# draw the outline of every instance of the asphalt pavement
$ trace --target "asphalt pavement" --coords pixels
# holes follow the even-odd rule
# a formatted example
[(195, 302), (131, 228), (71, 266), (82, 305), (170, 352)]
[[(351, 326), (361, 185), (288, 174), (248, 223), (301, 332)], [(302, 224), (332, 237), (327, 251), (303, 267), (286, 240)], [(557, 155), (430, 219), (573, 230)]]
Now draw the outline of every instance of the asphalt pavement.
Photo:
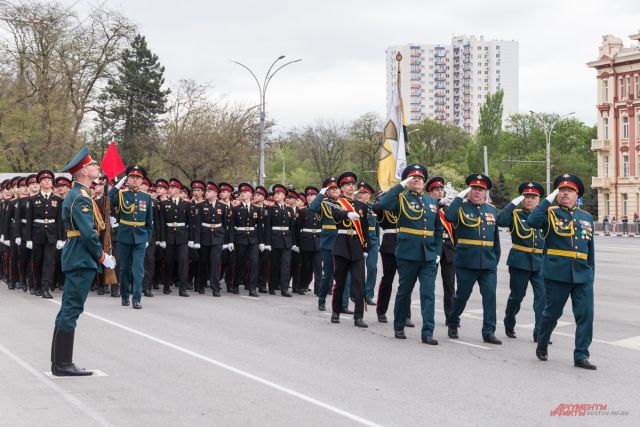
[[(142, 298), (142, 311), (120, 306), (120, 300), (91, 293), (77, 327), (74, 360), (79, 366), (96, 371), (97, 376), (78, 378), (50, 377), (50, 348), (54, 317), (59, 309), (60, 291), (54, 292), (54, 300), (47, 300), (1, 286), (0, 291), (0, 424), (10, 426), (86, 426), (90, 425), (187, 426), (280, 426), (373, 425), (396, 426), (442, 425), (640, 425), (640, 368), (640, 238), (596, 237), (595, 323), (590, 361), (598, 366), (597, 372), (574, 368), (572, 358), (575, 324), (569, 303), (553, 336), (547, 363), (538, 361), (532, 337), (532, 294), (530, 289), (518, 317), (517, 340), (505, 337), (502, 320), (509, 290), (506, 257), (510, 245), (507, 233), (502, 235), (503, 253), (498, 274), (498, 337), (504, 341), (502, 347), (483, 343), (481, 335), (482, 309), (479, 291), (475, 288), (462, 319), (459, 340), (448, 340), (442, 309), (442, 287), (439, 277), (436, 286), (436, 346), (421, 345), (419, 303), (416, 286), (412, 307), (416, 329), (407, 328), (407, 341), (394, 339), (392, 323), (378, 324), (373, 306), (365, 314), (369, 329), (354, 328), (351, 316), (342, 315), (341, 324), (330, 324), (330, 312), (319, 312), (314, 294), (289, 298), (261, 294), (259, 299), (224, 293), (221, 299), (194, 293), (188, 299), (155, 291), (155, 298)], [(551, 414), (563, 404), (605, 405), (605, 412), (561, 417)]]

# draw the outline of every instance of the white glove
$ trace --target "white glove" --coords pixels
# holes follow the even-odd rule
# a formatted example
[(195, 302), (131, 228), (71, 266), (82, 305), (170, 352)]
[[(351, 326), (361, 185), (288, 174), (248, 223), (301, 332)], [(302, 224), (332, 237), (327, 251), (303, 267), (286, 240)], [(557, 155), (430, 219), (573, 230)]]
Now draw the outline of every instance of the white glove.
[(104, 259), (102, 263), (104, 267), (111, 269), (114, 269), (116, 265), (116, 260), (113, 256), (106, 254)]
[(438, 265), (440, 261), (441, 257), (441, 256), (438, 255), (436, 258), (436, 265)]
[(21, 245), (21, 241), (22, 242), (20, 237), (16, 237), (18, 238), (15, 238), (15, 244), (19, 246)]
[(320, 194), (324, 196), (324, 195), (328, 189), (328, 187), (325, 187), (321, 189), (319, 193)]
[(551, 203), (553, 203), (556, 197), (559, 192), (559, 189), (556, 189), (546, 197), (546, 200), (550, 202)]
[(366, 259), (368, 256), (368, 252), (364, 251), (363, 252), (363, 257)]
[(271, 251), (272, 249), (273, 248), (269, 245), (265, 245), (264, 249), (268, 251)]
[(349, 219), (353, 220), (357, 220), (361, 217), (360, 216), (358, 213), (354, 212), (348, 212), (347, 216), (348, 216)]
[(293, 252), (300, 253), (300, 250), (298, 246), (297, 245), (293, 245), (291, 249), (292, 249)]
[(229, 243), (227, 246), (227, 249), (231, 252), (233, 252), (234, 248), (234, 244), (233, 243)]
[(193, 248), (195, 249), (199, 249), (201, 248), (201, 244), (199, 243), (194, 243)]
[(119, 180), (119, 181), (115, 186), (115, 188), (119, 189), (123, 186), (125, 181), (127, 178), (126, 174), (124, 177)]
[(194, 246), (194, 242), (192, 241), (188, 241), (188, 246), (189, 248), (193, 248)]
[(463, 199), (469, 193), (471, 189), (471, 187), (467, 187), (467, 188), (463, 190), (456, 195), (456, 197)]
[(159, 241), (159, 246), (164, 249), (166, 248), (166, 243), (165, 241), (161, 241), (160, 243)]
[(259, 251), (262, 252), (265, 250), (265, 244), (261, 243), (259, 245)]
[(0, 242), (2, 242), (3, 244), (4, 240), (4, 235), (0, 235)]
[(63, 246), (64, 248), (66, 242), (62, 240), (58, 240), (56, 243), (56, 249), (59, 250), (63, 249)]
[(511, 204), (515, 205), (513, 206), (518, 206), (524, 200), (524, 196), (520, 195), (511, 201)]
[(111, 216), (110, 217), (110, 224), (112, 228), (116, 226), (117, 225), (117, 221), (115, 217)]
[(145, 245), (145, 249), (148, 248), (149, 244), (149, 242), (146, 242)]
[(10, 246), (10, 241), (8, 240), (3, 240), (3, 242), (6, 246)]
[(26, 248), (28, 249), (32, 249), (33, 247), (32, 241), (26, 241)]
[(407, 187), (405, 186), (414, 178), (411, 176), (407, 178), (400, 183), (403, 187)]

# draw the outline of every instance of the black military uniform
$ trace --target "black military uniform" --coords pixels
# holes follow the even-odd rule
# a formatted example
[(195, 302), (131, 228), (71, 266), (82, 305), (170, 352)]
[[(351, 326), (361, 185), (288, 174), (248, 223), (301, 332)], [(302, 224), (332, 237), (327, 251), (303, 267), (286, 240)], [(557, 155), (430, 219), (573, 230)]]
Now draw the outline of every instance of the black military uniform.
[[(195, 225), (194, 244), (200, 246), (200, 266), (198, 283), (200, 287), (205, 287), (208, 278), (210, 281), (213, 296), (220, 297), (220, 271), (222, 250), (223, 246), (228, 242), (229, 221), (228, 207), (217, 200), (213, 203), (207, 200), (198, 205), (194, 221)], [(207, 189), (219, 192), (218, 188), (214, 183), (209, 181), (207, 184)]]
[[(63, 231), (61, 216), (62, 199), (51, 192), (47, 194), (41, 192), (31, 197), (26, 212), (27, 227), (25, 236), (27, 248), (32, 250), (34, 283), (36, 288), (36, 292), (40, 292), (44, 298), (52, 298), (49, 290), (52, 285), (55, 265), (56, 250), (63, 248), (63, 241), (62, 237)], [(37, 175), (37, 183), (47, 179), (53, 182), (54, 174), (48, 170), (42, 170)]]
[[(292, 249), (295, 245), (295, 221), (293, 209), (283, 203), (281, 204), (277, 203), (264, 210), (264, 243), (263, 250), (267, 250), (271, 252), (271, 257), (270, 261), (271, 271), (269, 283), (269, 294), (275, 294), (276, 288), (280, 290), (282, 296), (292, 297), (288, 290), (291, 268), (291, 255)], [(273, 192), (287, 194), (287, 188), (280, 184), (275, 184), (271, 187)]]
[[(190, 296), (187, 292), (188, 270), (188, 252), (189, 232), (188, 225), (189, 211), (190, 207), (189, 203), (177, 197), (160, 202), (161, 214), (161, 220), (164, 225), (164, 230), (166, 247), (165, 258), (166, 263), (164, 283), (164, 288), (163, 293), (168, 294), (172, 293), (170, 287), (172, 282), (175, 265), (178, 265), (179, 295), (185, 297)], [(175, 178), (170, 178), (170, 186), (179, 189), (184, 188), (180, 181)]]
[(382, 238), (379, 250), (382, 260), (382, 275), (379, 286), (376, 310), (379, 323), (387, 323), (388, 320), (386, 316), (393, 288), (393, 283), (397, 269), (397, 265), (395, 255), (395, 249), (397, 237), (397, 228), (398, 216), (392, 212), (384, 210), (377, 201), (372, 208), (377, 217), (377, 220), (381, 229)]
[[(242, 203), (239, 205), (231, 208), (231, 229), (229, 235), (229, 240), (232, 248), (235, 252), (235, 259), (233, 283), (233, 293), (238, 294), (240, 282), (245, 280), (245, 273), (248, 273), (248, 285), (244, 285), (249, 291), (249, 296), (259, 296), (256, 291), (258, 270), (259, 266), (259, 247), (262, 237), (262, 225), (261, 210), (250, 203), (246, 204)], [(253, 188), (250, 184), (242, 183), (238, 187), (240, 192), (248, 191), (253, 193)]]
[[(62, 249), (56, 251), (56, 257), (54, 274), (53, 285), (59, 289), (63, 290), (65, 278), (64, 272), (62, 271), (61, 260)], [(68, 178), (64, 176), (60, 176), (55, 179), (54, 183), (54, 187), (59, 189), (64, 187), (70, 190), (72, 187), (72, 181)], [(67, 239), (63, 223), (63, 233), (62, 237), (63, 241), (67, 242)], [(64, 193), (61, 198), (64, 203), (64, 195), (68, 193)]]
[[(194, 197), (190, 202), (189, 218), (188, 218), (190, 238), (189, 239), (190, 244), (189, 251), (189, 270), (188, 289), (191, 290), (195, 283), (195, 290), (204, 295), (204, 287), (199, 287), (198, 281), (200, 268), (199, 270), (199, 248), (194, 247), (195, 235), (198, 231), (196, 225), (196, 214), (198, 205), (204, 201), (204, 198), (199, 201)], [(190, 186), (191, 190), (191, 195), (195, 189), (201, 190), (204, 193), (206, 185), (204, 181), (196, 179), (191, 182)]]
[[(143, 290), (144, 297), (153, 297), (152, 288), (155, 280), (156, 264), (157, 242), (165, 241), (164, 231), (165, 231), (159, 203), (152, 195), (151, 204), (153, 223), (152, 231), (148, 247), (146, 248), (144, 262), (144, 276), (142, 284)], [(150, 193), (152, 188), (151, 183), (146, 177), (143, 181), (148, 185)]]
[[(234, 268), (235, 255), (232, 250), (223, 250), (221, 258), (221, 275), (220, 280), (224, 279), (227, 292), (233, 292)], [(231, 194), (234, 190), (233, 186), (225, 182), (221, 182), (218, 186), (220, 191), (219, 196), (224, 192), (228, 192)], [(231, 215), (231, 203), (220, 200), (219, 202), (227, 207), (228, 215)], [(233, 229), (230, 229), (230, 233), (232, 233)]]
[[(162, 238), (158, 238), (156, 243), (155, 260), (155, 271), (152, 285), (153, 289), (159, 289), (159, 284), (164, 281), (166, 269), (166, 261), (165, 259), (166, 245), (164, 233), (165, 228), (163, 223), (161, 227)], [(167, 192), (169, 189), (169, 184), (167, 180), (161, 178), (156, 180), (156, 188), (164, 188)], [(162, 200), (159, 196), (157, 199), (158, 210), (160, 215), (159, 218), (162, 219), (163, 217), (161, 209), (161, 204)]]
[[(290, 273), (292, 288), (292, 292), (297, 293), (302, 289), (300, 285), (300, 278), (301, 260), (299, 251), (293, 251), (291, 255), (290, 269)], [(291, 187), (290, 187), (287, 194), (286, 201), (289, 206), (292, 210), (294, 215), (294, 220), (297, 214), (299, 209), (297, 205), (298, 195), (296, 191)]]
[[(270, 261), (270, 257), (271, 253), (268, 251), (263, 251), (259, 253), (259, 262), (258, 285), (258, 291), (261, 293), (267, 293), (267, 284), (269, 279)], [(269, 197), (269, 193), (265, 187), (258, 185), (255, 190), (255, 193), (260, 194), (266, 199)], [(260, 209), (262, 218), (264, 218), (264, 214), (267, 206), (263, 204), (262, 206), (255, 204)]]
[[(28, 195), (19, 198), (15, 224), (16, 234), (16, 239), (20, 239), (16, 243), (18, 247), (18, 268), (20, 280), (20, 286), (24, 289), (28, 286), (32, 295), (42, 296), (42, 292), (36, 289), (33, 283), (31, 261), (32, 250), (26, 247), (26, 243), (27, 225), (26, 212), (30, 202), (30, 198)], [(28, 183), (32, 178), (35, 182), (35, 175), (31, 175), (19, 181), (19, 186), (28, 186)]]
[[(322, 259), (320, 249), (320, 235), (322, 231), (321, 216), (307, 208), (298, 210), (296, 217), (296, 239), (300, 252), (301, 263), (300, 276), (300, 288), (304, 290), (308, 288), (313, 278), (314, 281), (314, 295), (318, 295), (322, 271)], [(316, 197), (320, 190), (314, 186), (308, 186), (305, 189), (305, 197)]]
[[(16, 219), (19, 214), (19, 204), (20, 199), (16, 197), (11, 200), (8, 204), (4, 220), (4, 229), (3, 233), (5, 237), (5, 244), (7, 247), (8, 267), (9, 289), (14, 289), (20, 283), (19, 260), (19, 246), (16, 242), (16, 238), (19, 233), (19, 217), (16, 225)], [(12, 180), (11, 187), (17, 187), (21, 177), (17, 177)], [(25, 286), (22, 291), (27, 291), (27, 287)]]

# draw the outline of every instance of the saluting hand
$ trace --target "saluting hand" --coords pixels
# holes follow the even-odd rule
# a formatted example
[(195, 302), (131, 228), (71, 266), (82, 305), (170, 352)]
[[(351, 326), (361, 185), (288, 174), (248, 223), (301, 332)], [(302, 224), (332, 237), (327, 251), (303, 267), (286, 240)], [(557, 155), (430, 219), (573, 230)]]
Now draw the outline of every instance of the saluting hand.
[(546, 200), (550, 202), (551, 203), (553, 203), (556, 197), (559, 192), (559, 189), (556, 189), (546, 197)]
[(471, 187), (467, 187), (467, 188), (463, 190), (456, 195), (456, 197), (458, 197), (462, 199), (471, 191)]
[(511, 201), (511, 204), (515, 205), (513, 206), (518, 206), (524, 200), (524, 196), (520, 195)]

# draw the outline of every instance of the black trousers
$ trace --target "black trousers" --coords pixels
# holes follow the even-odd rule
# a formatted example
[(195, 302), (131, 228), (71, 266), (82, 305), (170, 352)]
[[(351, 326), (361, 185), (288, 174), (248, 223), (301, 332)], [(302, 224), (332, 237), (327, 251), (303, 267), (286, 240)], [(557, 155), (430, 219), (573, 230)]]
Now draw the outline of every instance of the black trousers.
[(270, 255), (270, 271), (269, 290), (274, 291), (278, 289), (282, 292), (288, 291), (290, 277), (291, 259), (291, 249), (286, 249), (272, 249)]
[(270, 273), (269, 269), (270, 261), (270, 251), (264, 251), (259, 254), (259, 265), (258, 284), (258, 288), (262, 290), (267, 290), (267, 283), (270, 278)]
[(212, 246), (202, 246), (199, 251), (199, 270), (198, 279), (196, 283), (196, 289), (199, 290), (207, 287), (207, 280), (210, 280), (210, 285), (213, 290), (220, 291), (220, 286), (219, 281), (220, 277), (222, 245), (216, 245)]
[(165, 274), (165, 255), (166, 249), (159, 247), (161, 246), (156, 246), (155, 253), (155, 271), (154, 275), (153, 284), (158, 284), (164, 280)]
[(292, 284), (292, 291), (297, 292), (302, 288), (300, 284), (300, 280), (301, 258), (300, 253), (292, 252), (291, 255), (290, 269), (290, 273)]
[(300, 273), (300, 288), (304, 290), (308, 288), (313, 278), (314, 281), (314, 294), (318, 294), (322, 271), (322, 259), (320, 251), (301, 251), (300, 256), (301, 260)]
[(185, 291), (188, 279), (188, 248), (187, 244), (167, 244), (165, 254), (166, 260), (167, 262), (165, 270), (164, 287), (170, 287), (174, 276), (174, 270), (177, 263), (178, 268), (178, 277), (180, 289)]
[(235, 245), (235, 261), (233, 279), (233, 286), (235, 290), (239, 290), (240, 282), (245, 280), (246, 275), (248, 282), (243, 285), (250, 291), (256, 291), (259, 263), (259, 253), (258, 244), (244, 245), (237, 245)]
[(234, 266), (235, 256), (235, 252), (230, 252), (226, 250), (222, 252), (221, 261), (221, 271), (220, 280), (224, 277), (226, 285), (227, 291), (232, 290), (234, 281), (234, 274), (235, 270)]
[(53, 282), (53, 278), (55, 269), (56, 253), (57, 252), (55, 243), (47, 243), (42, 245), (38, 244), (33, 244), (32, 254), (33, 260), (33, 276), (36, 289), (45, 290), (49, 290)]
[(155, 240), (151, 240), (149, 244), (145, 251), (144, 264), (144, 275), (142, 283), (142, 289), (145, 291), (151, 291), (154, 280), (155, 270), (155, 261), (156, 247)]
[(199, 270), (199, 249), (189, 248), (189, 270), (188, 281), (189, 285), (190, 285), (197, 281)]
[(365, 260), (351, 260), (338, 256), (334, 256), (334, 269), (335, 286), (332, 297), (332, 306), (333, 312), (341, 313), (342, 309), (342, 302), (347, 275), (350, 273), (351, 295), (355, 300), (354, 319), (362, 319), (364, 311), (364, 290), (365, 268)]
[(389, 304), (393, 288), (393, 283), (397, 269), (395, 254), (381, 253), (383, 272), (379, 286), (377, 303), (376, 308), (376, 312), (381, 315), (386, 314)]
[(451, 310), (452, 301), (455, 290), (455, 263), (447, 263), (441, 262), (440, 267), (443, 285), (443, 293), (444, 295), (443, 300), (445, 319), (448, 318)]
[(22, 242), (22, 243), (19, 249), (19, 261), (20, 283), (21, 285), (28, 284), (31, 289), (34, 286), (32, 278), (32, 266), (31, 262), (32, 250), (26, 248), (26, 242)]

